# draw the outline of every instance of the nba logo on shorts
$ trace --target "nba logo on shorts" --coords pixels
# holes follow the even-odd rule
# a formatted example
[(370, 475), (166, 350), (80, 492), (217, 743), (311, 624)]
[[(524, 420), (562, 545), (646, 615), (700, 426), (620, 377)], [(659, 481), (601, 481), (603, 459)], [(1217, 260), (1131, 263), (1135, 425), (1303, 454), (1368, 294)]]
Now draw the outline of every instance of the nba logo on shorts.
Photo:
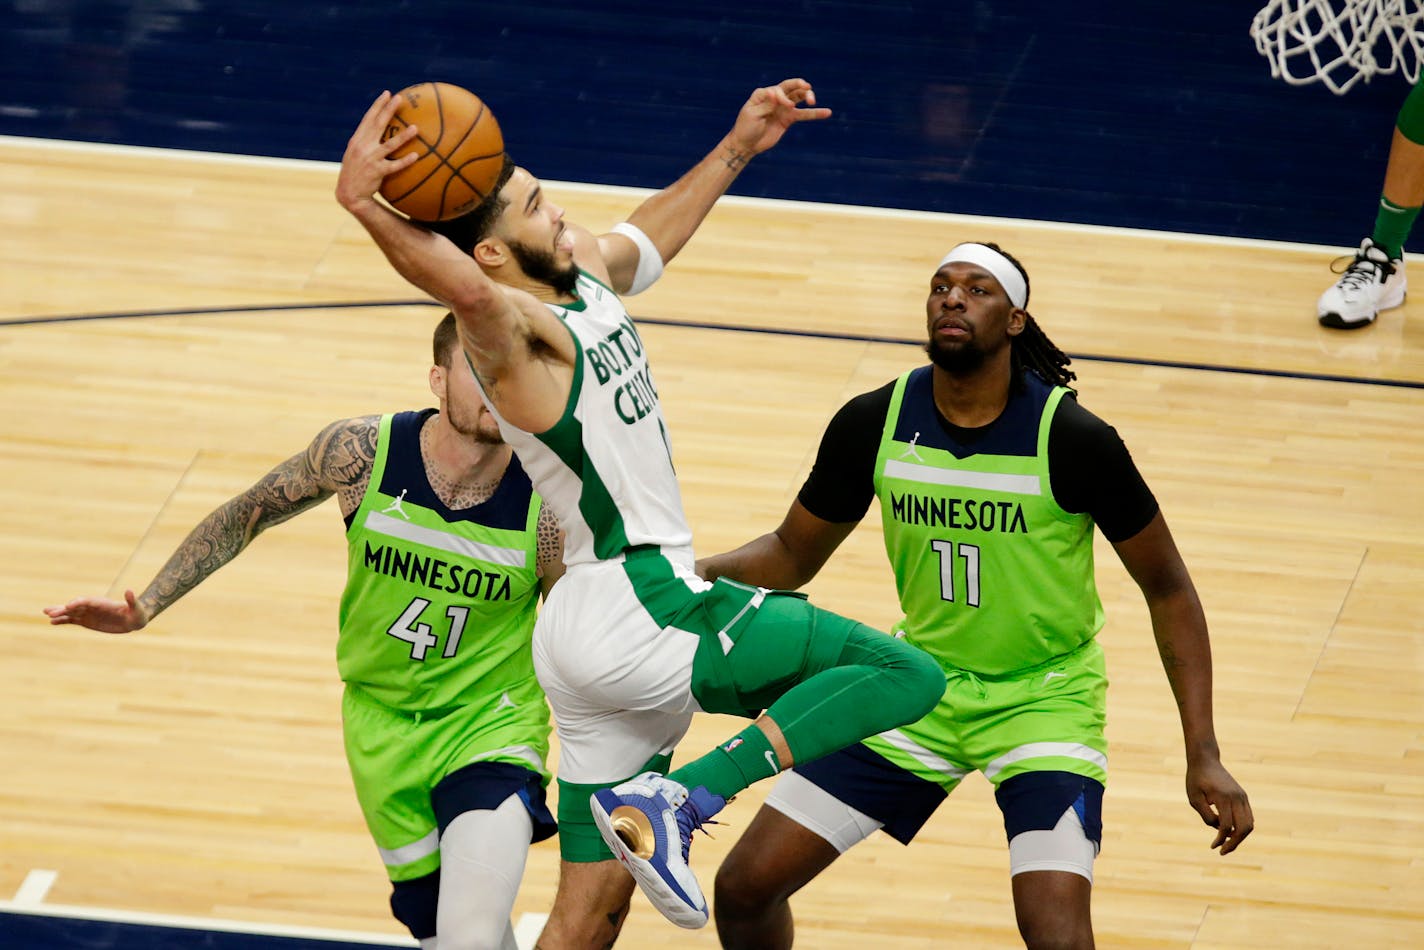
[(732, 739), (729, 743), (722, 747), (724, 751), (729, 753), (737, 747), (742, 744), (744, 740), (740, 736)]

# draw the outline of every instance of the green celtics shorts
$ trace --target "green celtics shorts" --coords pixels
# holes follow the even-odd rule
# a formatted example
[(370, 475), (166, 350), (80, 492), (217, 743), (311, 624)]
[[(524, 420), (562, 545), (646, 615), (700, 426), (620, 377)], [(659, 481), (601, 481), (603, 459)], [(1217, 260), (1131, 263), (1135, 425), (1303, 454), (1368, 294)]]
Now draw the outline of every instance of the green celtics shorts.
[(533, 818), (536, 841), (553, 834), (553, 824), (542, 798), (550, 777), (546, 763), (551, 720), (542, 694), (531, 676), (526, 688), (509, 690), (486, 701), (434, 712), (413, 714), (390, 708), (349, 683), (343, 696), (343, 726), (347, 756), (359, 804), (392, 882), (427, 876), (439, 867), (439, 831), (450, 819), (442, 820), (432, 796), (445, 778), (479, 763), (514, 767), (486, 768), (483, 775), (463, 774), (456, 788), (445, 785), (446, 812), (464, 802), (466, 807), (493, 807), (511, 794), (519, 794)]

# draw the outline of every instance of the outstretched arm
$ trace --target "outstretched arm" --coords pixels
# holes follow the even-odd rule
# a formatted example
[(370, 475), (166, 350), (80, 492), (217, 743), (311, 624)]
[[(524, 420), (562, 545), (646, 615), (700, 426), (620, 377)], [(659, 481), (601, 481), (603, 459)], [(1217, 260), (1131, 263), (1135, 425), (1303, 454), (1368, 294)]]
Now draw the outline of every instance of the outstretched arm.
[[(732, 129), (706, 157), (673, 184), (647, 199), (627, 220), (648, 236), (665, 264), (681, 250), (721, 196), (753, 157), (775, 146), (790, 127), (799, 122), (829, 118), (831, 109), (815, 107), (815, 95), (810, 83), (798, 78), (756, 89), (740, 111)], [(623, 293), (630, 286), (640, 255), (632, 239), (616, 232), (599, 237), (599, 244), (615, 289)]]
[(724, 577), (759, 586), (783, 590), (793, 590), (802, 586), (814, 577), (836, 549), (854, 529), (855, 523), (835, 523), (826, 521), (810, 513), (799, 501), (794, 501), (782, 523), (774, 532), (762, 536), (732, 551), (698, 560), (695, 571), (707, 580)]
[(1177, 703), (1185, 742), (1187, 765), (1186, 783), (1189, 802), (1207, 824), (1217, 829), (1211, 848), (1219, 848), (1222, 855), (1230, 853), (1251, 833), (1255, 822), (1246, 793), (1221, 763), (1213, 722), (1211, 653), (1206, 621), (1199, 597), (1160, 510), (1148, 525), (1131, 538), (1114, 544), (1120, 559), (1145, 595), (1161, 660)]
[(380, 417), (370, 416), (338, 421), (325, 428), (305, 450), (277, 466), (253, 486), (213, 511), (192, 530), (140, 596), (126, 590), (123, 602), (102, 598), (82, 598), (44, 610), (52, 624), (75, 624), (108, 633), (124, 633), (143, 628), (152, 619), (244, 550), (259, 533), (320, 503), (334, 493), (340, 493), (344, 514), (358, 506), (370, 474)]

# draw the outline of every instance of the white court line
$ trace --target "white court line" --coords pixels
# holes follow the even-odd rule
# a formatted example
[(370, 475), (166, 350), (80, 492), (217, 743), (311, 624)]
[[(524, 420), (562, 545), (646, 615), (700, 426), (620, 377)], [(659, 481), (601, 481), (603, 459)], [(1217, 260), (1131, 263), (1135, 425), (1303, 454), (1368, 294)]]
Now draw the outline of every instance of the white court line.
[[(1170, 231), (941, 212), (837, 204), (732, 195), (724, 195), (718, 202), (722, 204), (793, 211), (802, 210), (861, 217), (932, 221), (956, 225), (988, 225), (1094, 235), (1110, 235), (1228, 247), (1266, 248), (1336, 256), (1355, 250), (1353, 246), (1326, 245)], [(278, 158), (185, 150), (0, 135), (0, 146), (174, 158), (209, 163), (316, 170), (334, 172), (340, 164), (326, 161)], [(647, 197), (657, 192), (653, 189), (548, 180), (543, 183), (555, 189), (591, 194)], [(1406, 259), (1424, 260), (1424, 255), (1406, 253)]]
[(13, 903), (20, 906), (34, 907), (41, 904), (57, 878), (57, 871), (41, 869), (33, 869), (28, 873), (15, 894)]

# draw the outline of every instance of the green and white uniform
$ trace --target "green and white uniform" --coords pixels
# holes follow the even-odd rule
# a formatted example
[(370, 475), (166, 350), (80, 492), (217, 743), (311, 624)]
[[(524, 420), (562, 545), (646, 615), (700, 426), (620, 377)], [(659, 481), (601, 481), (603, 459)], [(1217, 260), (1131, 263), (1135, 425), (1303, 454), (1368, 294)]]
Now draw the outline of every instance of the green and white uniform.
[[(943, 691), (943, 678), (925, 655), (851, 620), (812, 607), (803, 598), (720, 580), (713, 585), (695, 576), (690, 531), (683, 512), (667, 434), (643, 343), (615, 293), (581, 272), (574, 304), (550, 305), (573, 338), (577, 355), (569, 400), (558, 423), (537, 436), (512, 426), (494, 410), (503, 433), (564, 528), (566, 573), (553, 588), (537, 622), (534, 637), (534, 665), (552, 706), (560, 738), (560, 854), (572, 862), (610, 858), (587, 804), (592, 788), (617, 784), (648, 768), (661, 771), (696, 710), (750, 716), (782, 710), (778, 723), (794, 756), (811, 759), (896, 723), (918, 718)], [(717, 751), (685, 766), (732, 794), (755, 778)], [(867, 696), (861, 708), (826, 723), (822, 707)], [(754, 765), (768, 775), (777, 768), (769, 749)]]
[(549, 306), (573, 336), (578, 354), (569, 401), (561, 420), (547, 432), (534, 435), (511, 425), (491, 406), (504, 435), (564, 529), (565, 576), (553, 587), (534, 634), (535, 664), (554, 711), (560, 738), (559, 781), (582, 784), (620, 781), (638, 772), (654, 755), (670, 753), (698, 707), (690, 692), (692, 661), (700, 639), (696, 631), (668, 629), (645, 607), (628, 568), (627, 552), (656, 553), (664, 594), (679, 606), (712, 586), (693, 575), (692, 535), (683, 511), (667, 433), (643, 342), (617, 295), (585, 272), (579, 273), (575, 303)]
[(393, 882), (422, 877), (439, 866), (438, 829), (430, 793), (444, 777), (476, 762), (501, 762), (527, 769), (547, 784), (549, 710), (532, 668), (531, 641), (539, 589), (537, 574), (537, 526), (541, 502), (515, 458), (491, 498), (470, 508), (454, 512), (438, 500), (426, 477), (419, 447), (419, 429), (434, 411), (383, 416), (368, 489), (348, 523), (348, 580), (341, 602), (337, 661), (344, 688), (343, 714), (347, 753), (361, 807)]

